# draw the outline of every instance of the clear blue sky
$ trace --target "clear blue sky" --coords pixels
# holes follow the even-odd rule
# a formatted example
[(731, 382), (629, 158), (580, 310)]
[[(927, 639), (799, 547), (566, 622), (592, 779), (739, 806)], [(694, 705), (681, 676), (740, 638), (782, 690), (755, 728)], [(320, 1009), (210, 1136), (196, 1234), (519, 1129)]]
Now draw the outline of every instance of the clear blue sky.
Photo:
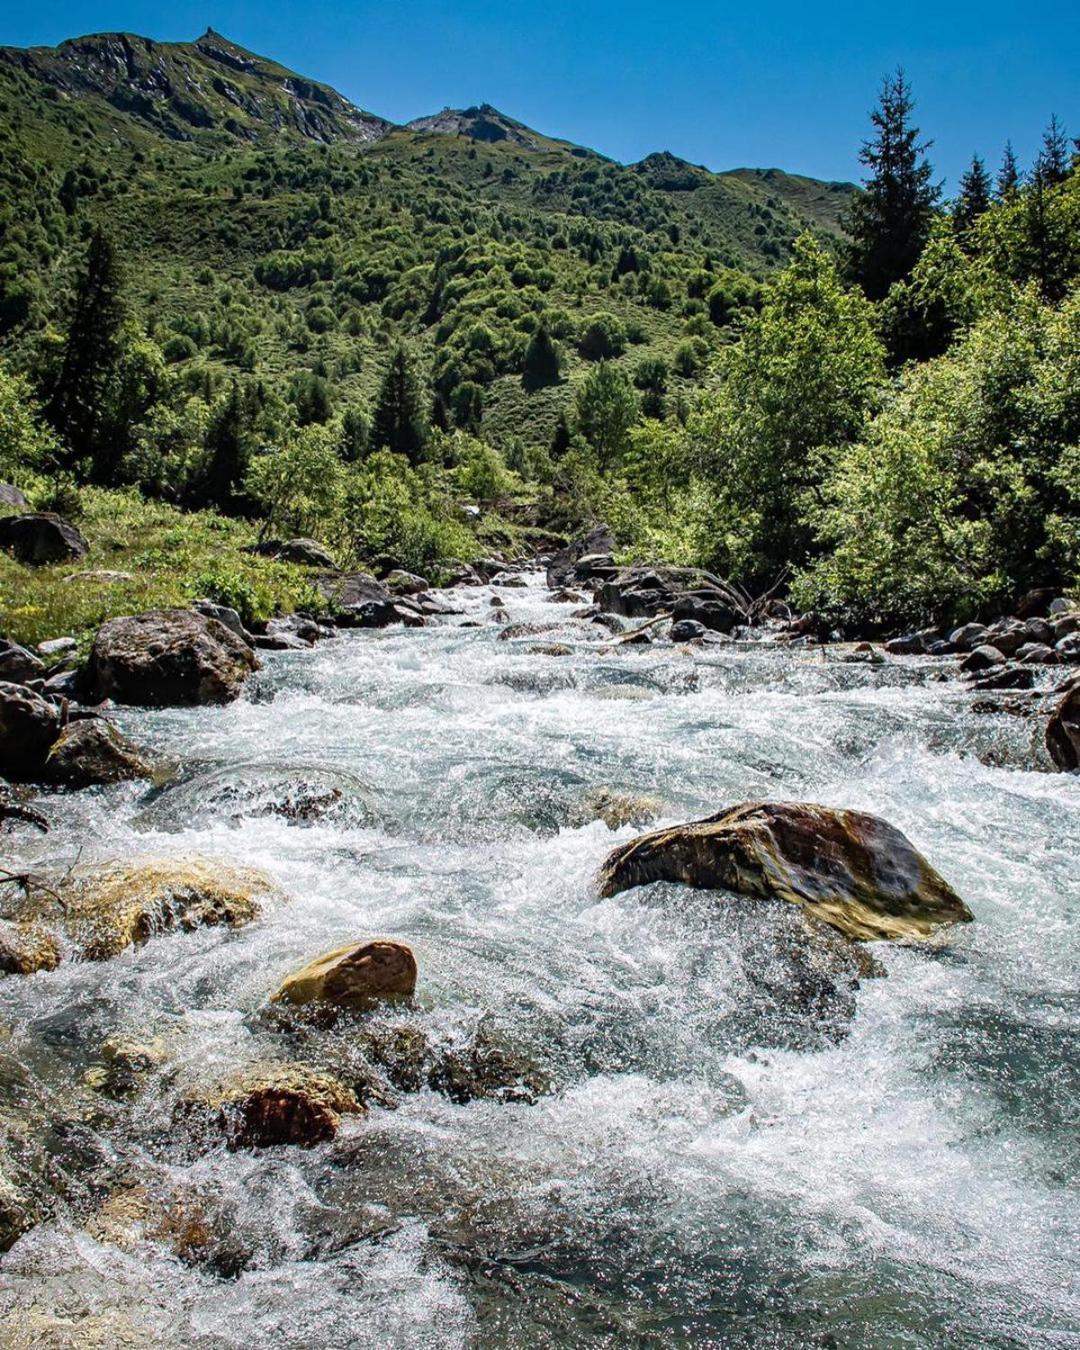
[(52, 44), (72, 35), (122, 29), (161, 39), (194, 39), (209, 25), (241, 44), (336, 87), (356, 103), (395, 121), (484, 100), (550, 135), (563, 136), (628, 162), (661, 148), (710, 167), (775, 166), (828, 178), (856, 178), (856, 154), (882, 74), (902, 63), (914, 85), (921, 128), (935, 142), (931, 159), (951, 185), (975, 149), (996, 169), (1005, 140), (1011, 137), (1023, 164), (1031, 160), (1051, 111), (1080, 136), (1080, 41), (1075, 0), (1069, 4), (962, 3), (826, 4), (769, 0), (732, 5), (694, 1), (643, 4), (636, 0), (558, 0), (524, 5), (508, 0), (411, 0), (407, 5), (367, 0), (200, 0), (154, 4), (147, 0), (0, 0), (0, 44)]

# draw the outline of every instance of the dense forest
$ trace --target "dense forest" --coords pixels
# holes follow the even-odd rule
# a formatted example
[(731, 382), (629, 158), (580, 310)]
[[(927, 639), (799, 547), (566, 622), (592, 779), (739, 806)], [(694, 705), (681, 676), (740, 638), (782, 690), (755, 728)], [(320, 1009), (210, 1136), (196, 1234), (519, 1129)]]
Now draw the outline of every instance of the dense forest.
[[(79, 601), (0, 559), (0, 628), (27, 639), (101, 621), (113, 606), (206, 594), (256, 616), (302, 594), (304, 572), (244, 551), (257, 537), (313, 536), (344, 566), (404, 567), (430, 574), (497, 548), (522, 550), (603, 518), (630, 557), (706, 566), (754, 591), (775, 590), (850, 633), (990, 614), (1033, 585), (1072, 586), (1080, 555), (1080, 187), (1077, 146), (1052, 117), (1035, 164), (1021, 167), (1006, 146), (996, 177), (976, 155), (951, 201), (938, 186), (903, 73), (886, 78), (861, 152), (862, 188), (752, 170), (716, 175), (661, 153), (629, 166), (540, 135), (484, 105), (395, 127), (209, 32), (198, 44), (161, 44), (109, 34), (52, 49), (0, 50), (0, 474), (37, 506), (75, 518), (133, 577), (132, 588)], [(93, 607), (61, 622), (57, 605)]]

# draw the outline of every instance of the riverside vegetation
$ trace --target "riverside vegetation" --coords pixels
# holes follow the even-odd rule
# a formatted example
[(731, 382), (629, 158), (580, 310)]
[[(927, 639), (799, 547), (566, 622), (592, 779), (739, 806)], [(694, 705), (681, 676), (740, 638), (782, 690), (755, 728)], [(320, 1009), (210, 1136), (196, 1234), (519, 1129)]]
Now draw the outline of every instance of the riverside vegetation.
[(1080, 162), (1053, 118), (1029, 174), (1007, 152), (996, 183), (975, 158), (953, 203), (940, 201), (901, 73), (884, 82), (859, 189), (757, 170), (715, 175), (660, 153), (629, 167), (544, 136), (485, 105), (395, 126), (212, 32), (187, 45), (109, 34), (0, 57), (0, 1012), (0, 1339), (17, 1345), (480, 1344), (1050, 1344), (1080, 1327), (1070, 1298), (1068, 962), (1080, 759)]

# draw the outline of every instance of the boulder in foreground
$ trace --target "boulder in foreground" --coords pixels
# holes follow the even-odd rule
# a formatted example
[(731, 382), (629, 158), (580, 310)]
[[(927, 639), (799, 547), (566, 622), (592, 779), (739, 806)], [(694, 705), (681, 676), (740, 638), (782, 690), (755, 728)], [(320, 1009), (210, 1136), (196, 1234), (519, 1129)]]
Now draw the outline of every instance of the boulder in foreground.
[(811, 918), (824, 922), (851, 938), (860, 940), (922, 938), (937, 926), (970, 921), (974, 917), (962, 900), (899, 830), (872, 814), (803, 803), (750, 802), (725, 810), (703, 820), (652, 832), (612, 851), (599, 876), (600, 893), (608, 897), (628, 888), (658, 881), (677, 882), (704, 889), (722, 889), (757, 898), (778, 898), (800, 905)]
[(415, 989), (417, 977), (417, 965), (410, 947), (397, 942), (381, 940), (346, 945), (325, 953), (288, 977), (274, 996), (273, 1002), (302, 1006), (315, 1005), (327, 1010), (365, 1011), (384, 1001), (411, 997)]
[(22, 685), (0, 681), (0, 774), (12, 781), (35, 781), (49, 751), (61, 730), (60, 713), (54, 705)]
[(156, 610), (112, 619), (99, 628), (90, 655), (85, 678), (95, 697), (141, 706), (186, 706), (228, 703), (237, 697), (247, 676), (260, 665), (247, 643), (219, 621), (191, 610)]
[(1080, 681), (1076, 681), (1065, 693), (1049, 719), (1045, 735), (1047, 749), (1057, 768), (1063, 771), (1074, 771), (1080, 768)]

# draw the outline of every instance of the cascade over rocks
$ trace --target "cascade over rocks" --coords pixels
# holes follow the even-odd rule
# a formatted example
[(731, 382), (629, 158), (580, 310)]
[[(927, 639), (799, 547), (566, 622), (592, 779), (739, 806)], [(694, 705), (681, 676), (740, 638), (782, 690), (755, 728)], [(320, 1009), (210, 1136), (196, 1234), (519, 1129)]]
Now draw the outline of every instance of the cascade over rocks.
[(411, 998), (415, 990), (418, 971), (414, 955), (408, 946), (387, 939), (345, 945), (323, 954), (289, 976), (274, 995), (272, 1001), (296, 1006), (315, 1005), (324, 1010), (366, 1011), (384, 1001)]
[(972, 921), (972, 912), (899, 830), (871, 814), (802, 803), (748, 802), (699, 821), (649, 833), (611, 852), (598, 878), (600, 894), (608, 897), (628, 888), (662, 880), (760, 898), (775, 897), (800, 905), (810, 917), (828, 924), (854, 940), (923, 938), (939, 925)]
[(248, 675), (260, 665), (249, 644), (218, 620), (187, 609), (158, 610), (112, 619), (98, 629), (84, 675), (91, 698), (112, 698), (119, 703), (156, 707), (229, 703), (238, 696)]
[(33, 877), (26, 882), (22, 896), (6, 904), (4, 917), (21, 924), (29, 921), (58, 930), (81, 959), (92, 961), (111, 959), (126, 949), (178, 928), (187, 931), (218, 924), (236, 928), (253, 920), (276, 888), (268, 875), (254, 868), (234, 868), (215, 860), (146, 860), (128, 864), (106, 864), (77, 867), (56, 881)]
[(0, 548), (9, 552), (19, 561), (30, 566), (38, 566), (68, 561), (86, 556), (90, 548), (79, 530), (54, 513), (27, 513), (0, 517)]

